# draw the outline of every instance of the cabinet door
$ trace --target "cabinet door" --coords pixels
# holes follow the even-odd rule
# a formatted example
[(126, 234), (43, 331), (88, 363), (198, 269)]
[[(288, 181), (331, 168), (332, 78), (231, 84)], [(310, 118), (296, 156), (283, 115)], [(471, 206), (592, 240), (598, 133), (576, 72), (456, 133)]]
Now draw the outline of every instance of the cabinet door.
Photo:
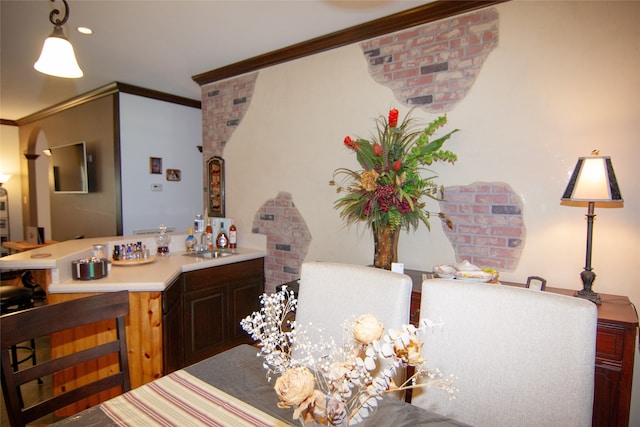
[(163, 330), (163, 375), (167, 374), (184, 367), (183, 354), (183, 324), (182, 297), (182, 276), (181, 276), (166, 288), (162, 296)]
[(227, 303), (228, 299), (226, 286), (216, 286), (208, 289), (184, 295), (185, 325), (185, 364), (188, 365), (199, 361), (220, 351), (228, 339), (227, 324), (228, 312)]
[(230, 318), (230, 334), (231, 344), (236, 345), (243, 343), (252, 343), (250, 336), (241, 328), (240, 321), (252, 313), (252, 312), (260, 310), (259, 297), (263, 291), (263, 282), (260, 276), (242, 283), (231, 287), (231, 293), (232, 299)]
[(595, 427), (613, 427), (618, 425), (617, 421), (618, 417), (619, 383), (620, 384), (622, 377), (620, 368), (616, 366), (607, 366), (607, 364), (597, 360), (595, 370), (595, 389), (593, 415), (593, 420), (592, 425)]

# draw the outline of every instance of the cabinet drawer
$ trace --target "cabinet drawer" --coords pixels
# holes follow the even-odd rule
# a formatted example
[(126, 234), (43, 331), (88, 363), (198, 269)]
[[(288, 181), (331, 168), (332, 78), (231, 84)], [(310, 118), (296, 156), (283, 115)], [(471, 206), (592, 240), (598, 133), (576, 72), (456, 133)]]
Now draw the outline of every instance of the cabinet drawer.
[(208, 288), (212, 286), (226, 284), (230, 282), (241, 282), (258, 277), (263, 277), (264, 273), (264, 262), (262, 257), (258, 259), (245, 261), (209, 268), (184, 273), (184, 279), (185, 293), (200, 291)]
[(624, 339), (624, 328), (609, 324), (604, 324), (600, 323), (597, 328), (596, 351), (596, 357), (604, 358), (610, 360), (621, 361), (623, 357)]

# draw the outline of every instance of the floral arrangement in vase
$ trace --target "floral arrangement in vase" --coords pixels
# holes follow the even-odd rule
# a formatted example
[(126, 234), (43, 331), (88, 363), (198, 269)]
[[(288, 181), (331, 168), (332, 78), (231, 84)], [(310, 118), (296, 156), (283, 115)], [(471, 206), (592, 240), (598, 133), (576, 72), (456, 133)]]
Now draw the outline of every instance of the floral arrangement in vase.
[[(294, 408), (293, 418), (302, 422), (341, 427), (357, 424), (362, 421), (375, 410), (378, 401), (388, 392), (431, 386), (439, 387), (453, 399), (456, 391), (454, 381), (437, 370), (427, 370), (421, 352), (423, 344), (418, 335), (422, 331), (431, 326), (424, 322), (420, 328), (410, 325), (403, 325), (401, 329), (385, 331), (381, 322), (372, 314), (365, 314), (345, 324), (345, 336), (349, 337), (341, 346), (329, 339), (322, 338), (312, 343), (307, 335), (307, 330), (289, 319), (297, 306), (297, 300), (292, 291), (285, 289), (273, 294), (263, 294), (261, 298), (261, 310), (253, 313), (241, 321), (241, 326), (258, 344), (269, 381), (276, 375), (274, 389), (279, 398), (278, 406), (282, 408)], [(398, 370), (409, 366), (415, 367), (415, 373), (403, 383), (398, 385), (393, 379)], [(418, 378), (423, 378), (420, 384), (416, 382)]]
[[(362, 170), (336, 169), (329, 185), (336, 185), (338, 193), (345, 194), (333, 204), (348, 225), (363, 221), (372, 229), (376, 245), (374, 267), (390, 269), (391, 263), (397, 261), (397, 244), (400, 230), (416, 230), (421, 222), (430, 230), (429, 219), (432, 213), (425, 209), (424, 196), (438, 201), (443, 199), (443, 188), (435, 182), (436, 177), (427, 167), (436, 162), (456, 163), (457, 155), (441, 147), (458, 129), (454, 130), (436, 139), (431, 140), (433, 134), (447, 123), (446, 115), (436, 118), (424, 128), (418, 126), (410, 111), (400, 123), (398, 109), (390, 109), (388, 117), (380, 116), (376, 119), (377, 133), (369, 140), (358, 138), (354, 140), (348, 135), (344, 140), (345, 146), (354, 152)], [(450, 220), (442, 213), (436, 214), (451, 227)], [(342, 178), (339, 185), (335, 182), (338, 176)], [(425, 171), (429, 176), (423, 176), (420, 171)]]

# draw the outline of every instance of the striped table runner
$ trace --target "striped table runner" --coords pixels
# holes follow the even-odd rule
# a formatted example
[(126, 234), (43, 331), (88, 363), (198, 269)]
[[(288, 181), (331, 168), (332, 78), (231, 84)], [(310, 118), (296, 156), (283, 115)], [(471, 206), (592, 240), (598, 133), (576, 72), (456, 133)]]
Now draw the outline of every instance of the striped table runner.
[(101, 408), (117, 425), (134, 427), (145, 426), (225, 426), (285, 426), (289, 425), (210, 385), (184, 371), (177, 371), (101, 404)]

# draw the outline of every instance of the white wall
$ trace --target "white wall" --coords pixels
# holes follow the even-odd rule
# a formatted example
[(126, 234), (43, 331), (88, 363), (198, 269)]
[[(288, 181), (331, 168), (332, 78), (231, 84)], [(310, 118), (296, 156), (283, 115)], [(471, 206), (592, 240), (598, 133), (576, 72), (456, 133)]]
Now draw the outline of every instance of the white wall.
[[(175, 231), (186, 231), (192, 224), (196, 213), (202, 213), (202, 157), (196, 146), (201, 145), (202, 118), (200, 109), (193, 108), (128, 94), (120, 94), (121, 154), (122, 179), (123, 235), (131, 235), (135, 230), (156, 229), (162, 223), (169, 227), (175, 227)], [(149, 157), (162, 157), (162, 175), (150, 174)], [(166, 168), (182, 170), (181, 182), (166, 181)], [(152, 184), (162, 185), (162, 191), (151, 191)]]
[(17, 126), (0, 125), (0, 173), (13, 175), (3, 186), (7, 191), (9, 199), (10, 233), (10, 239), (13, 241), (19, 241), (24, 239), (22, 212), (22, 193), (21, 182), (22, 178), (20, 166), (19, 138)]
[[(579, 289), (585, 254), (586, 208), (560, 206), (560, 198), (577, 159), (598, 147), (603, 155), (611, 156), (625, 202), (623, 209), (596, 208), (597, 219), (594, 230), (593, 267), (598, 276), (594, 289), (599, 293), (627, 295), (636, 306), (640, 306), (640, 286), (632, 273), (640, 263), (640, 180), (638, 142), (640, 131), (640, 37), (638, 32), (640, 2), (527, 2), (513, 1), (496, 6), (500, 16), (499, 46), (490, 54), (469, 95), (448, 115), (451, 127), (461, 128), (447, 147), (460, 155), (456, 165), (436, 165), (442, 185), (464, 185), (479, 181), (500, 181), (508, 183), (522, 197), (527, 235), (521, 260), (515, 272), (501, 274), (502, 280), (523, 281), (530, 275), (544, 276), (552, 287)], [(346, 229), (332, 205), (336, 198), (335, 188), (327, 185), (337, 167), (357, 167), (354, 156), (342, 146), (344, 135), (369, 136), (374, 129), (374, 117), (394, 106), (406, 111), (387, 88), (374, 83), (367, 71), (367, 63), (358, 45), (351, 45), (260, 71), (249, 110), (225, 148), (228, 216), (235, 217), (238, 230), (250, 230), (254, 214), (263, 202), (281, 191), (290, 192), (313, 237), (306, 260), (330, 260), (363, 264), (372, 262), (373, 246), (369, 230)], [(414, 233), (401, 235), (398, 255), (407, 268), (428, 269), (437, 264), (454, 262), (453, 249), (436, 221), (430, 233), (424, 227)], [(631, 425), (640, 425), (640, 355), (636, 352), (636, 360)], [(435, 116), (418, 111), (415, 116), (427, 121)]]

